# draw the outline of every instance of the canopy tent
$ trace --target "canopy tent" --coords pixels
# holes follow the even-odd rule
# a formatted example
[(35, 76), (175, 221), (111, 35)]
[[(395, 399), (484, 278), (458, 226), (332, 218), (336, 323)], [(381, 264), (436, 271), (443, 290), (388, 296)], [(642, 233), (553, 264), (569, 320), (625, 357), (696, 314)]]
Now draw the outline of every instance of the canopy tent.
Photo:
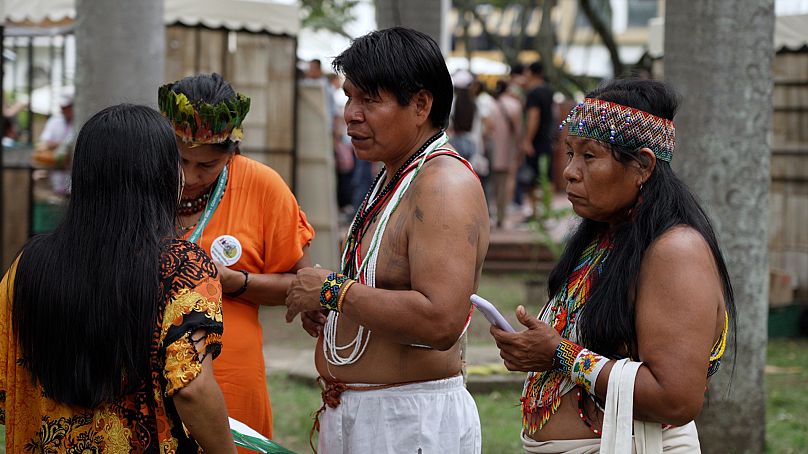
[(795, 15), (781, 16), (776, 17), (775, 30), (774, 36), (775, 50), (790, 50), (794, 51), (802, 49), (808, 46), (808, 33), (805, 32), (808, 30), (808, 14)]
[[(280, 3), (284, 0), (163, 0), (166, 47), (164, 80), (176, 80), (192, 74), (218, 72), (233, 84), (234, 88), (252, 99), (251, 112), (242, 125), (246, 134), (240, 150), (246, 155), (271, 166), (292, 186), (296, 172), (296, 83), (295, 72), (296, 50), (300, 23), (298, 6), (294, 3)], [(76, 0), (0, 0), (0, 16), (5, 27), (3, 43), (4, 93), (13, 93), (17, 101), (27, 100), (28, 119), (21, 142), (19, 165), (13, 168), (4, 166), (2, 172), (6, 177), (0, 195), (15, 193), (29, 194), (2, 208), (0, 230), (4, 230), (0, 259), (6, 266), (32, 232), (48, 231), (41, 221), (52, 217), (37, 215), (46, 204), (58, 205), (63, 202), (53, 197), (45, 182), (33, 190), (40, 180), (34, 181), (29, 163), (32, 144), (39, 135), (44, 119), (33, 112), (55, 112), (54, 96), (70, 88), (76, 75), (89, 69), (78, 64), (75, 57)], [(4, 165), (11, 161), (0, 159)], [(8, 172), (16, 172), (13, 179)]]
[[(297, 36), (300, 26), (298, 5), (294, 4), (283, 4), (265, 0), (165, 0), (164, 18), (167, 25), (181, 24), (189, 26), (202, 25), (209, 28), (236, 31), (265, 32), (277, 35)], [(5, 0), (5, 9), (4, 16), (7, 27), (16, 25), (27, 26), (36, 25), (40, 26), (59, 25), (72, 22), (75, 17), (75, 0)]]
[[(191, 74), (203, 72), (218, 72), (229, 78), (239, 90), (260, 99), (268, 96), (272, 101), (270, 110), (262, 103), (257, 103), (246, 127), (254, 127), (254, 122), (278, 124), (280, 129), (272, 136), (285, 138), (283, 150), (292, 146), (291, 136), (294, 107), (295, 50), (300, 29), (299, 8), (295, 2), (283, 3), (273, 0), (164, 0), (164, 22), (166, 26), (166, 80), (175, 80)], [(53, 69), (53, 78), (48, 81), (49, 88), (26, 79), (33, 68), (24, 68), (24, 63), (17, 66), (16, 87), (25, 84), (26, 94), (31, 100), (30, 111), (41, 113), (49, 113), (59, 111), (51, 99), (62, 91), (59, 87), (72, 85), (71, 71), (74, 64), (72, 42), (54, 36), (72, 34), (76, 11), (76, 0), (2, 0), (6, 36), (30, 37), (36, 47), (47, 48), (40, 53), (37, 65)], [(40, 58), (53, 46), (50, 39), (57, 39), (61, 46), (71, 48), (66, 51), (56, 50), (56, 58), (61, 59), (61, 65), (44, 64)], [(247, 148), (275, 148), (276, 144), (269, 143), (265, 134), (256, 132), (251, 135), (255, 143), (246, 143)], [(22, 49), (26, 60), (34, 60), (30, 56), (33, 52), (26, 41), (22, 41)], [(11, 45), (21, 45), (12, 38)], [(15, 79), (7, 74), (6, 80)]]
[[(774, 41), (774, 47), (775, 51), (789, 50), (794, 51), (800, 50), (808, 47), (808, 18), (808, 14), (799, 14), (797, 15), (784, 15), (776, 16), (775, 20)], [(664, 18), (654, 18), (649, 23), (649, 52), (653, 58), (657, 58), (662, 56), (664, 51)]]
[(468, 70), (474, 74), (479, 75), (484, 75), (503, 76), (509, 73), (509, 68), (507, 64), (494, 60), (476, 56), (471, 58), (469, 68), (469, 60), (463, 57), (448, 57), (446, 60), (447, 67), (452, 74), (460, 70)]

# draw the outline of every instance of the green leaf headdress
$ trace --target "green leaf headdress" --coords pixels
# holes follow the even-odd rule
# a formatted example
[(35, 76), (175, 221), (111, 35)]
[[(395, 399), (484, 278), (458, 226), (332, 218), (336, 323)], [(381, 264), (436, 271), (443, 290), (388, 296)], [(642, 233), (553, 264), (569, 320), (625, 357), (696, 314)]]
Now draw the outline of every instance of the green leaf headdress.
[(160, 87), (158, 91), (158, 103), (161, 113), (171, 122), (177, 136), (185, 143), (201, 145), (222, 143), (228, 140), (237, 143), (241, 141), (243, 137), (242, 123), (250, 107), (250, 98), (238, 92), (233, 100), (224, 100), (215, 105), (201, 102), (195, 104), (190, 101), (185, 94), (175, 92), (171, 88), (175, 83), (170, 83)]

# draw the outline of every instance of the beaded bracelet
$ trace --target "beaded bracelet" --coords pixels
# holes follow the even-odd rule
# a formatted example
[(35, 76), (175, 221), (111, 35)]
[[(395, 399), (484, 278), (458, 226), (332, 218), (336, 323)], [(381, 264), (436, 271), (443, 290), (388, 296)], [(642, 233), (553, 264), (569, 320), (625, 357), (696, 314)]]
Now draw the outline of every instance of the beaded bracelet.
[(320, 297), (320, 304), (323, 308), (334, 311), (338, 311), (338, 298), (340, 294), (341, 287), (350, 279), (346, 276), (332, 271), (326, 278), (322, 286)]
[(568, 376), (570, 375), (576, 358), (583, 348), (567, 339), (562, 339), (556, 348), (554, 356), (553, 369), (559, 370)]
[(584, 348), (580, 352), (575, 359), (572, 367), (571, 378), (576, 384), (584, 388), (590, 394), (594, 394), (598, 375), (609, 359)]
[(223, 295), (232, 298), (238, 297), (246, 291), (248, 286), (249, 280), (249, 273), (244, 270), (235, 270), (243, 274), (244, 278), (243, 284), (240, 288), (235, 291), (231, 292), (223, 292)]
[(349, 289), (352, 285), (356, 283), (356, 280), (349, 279), (342, 287), (340, 291), (337, 303), (337, 312), (343, 313), (343, 303), (346, 295)]

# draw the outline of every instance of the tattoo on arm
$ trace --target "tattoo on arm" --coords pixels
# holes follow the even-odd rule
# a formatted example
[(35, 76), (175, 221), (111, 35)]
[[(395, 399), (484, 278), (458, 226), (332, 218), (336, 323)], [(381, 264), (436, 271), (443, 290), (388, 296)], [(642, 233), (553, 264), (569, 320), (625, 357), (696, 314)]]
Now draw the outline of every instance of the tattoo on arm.
[(480, 227), (479, 223), (473, 223), (471, 224), (466, 224), (465, 228), (467, 235), (467, 240), (471, 246), (476, 246), (479, 240), (480, 231)]

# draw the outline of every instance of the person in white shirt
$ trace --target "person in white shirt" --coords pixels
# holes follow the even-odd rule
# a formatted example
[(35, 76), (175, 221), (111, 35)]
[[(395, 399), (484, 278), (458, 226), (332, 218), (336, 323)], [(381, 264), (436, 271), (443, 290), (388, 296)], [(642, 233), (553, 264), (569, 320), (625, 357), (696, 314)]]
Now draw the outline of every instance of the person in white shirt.
[[(63, 93), (59, 100), (61, 115), (52, 115), (47, 121), (37, 146), (37, 152), (40, 161), (56, 168), (56, 170), (51, 170), (49, 176), (52, 189), (58, 194), (67, 194), (70, 190), (70, 172), (65, 170), (57, 170), (69, 167), (69, 157), (74, 136), (73, 125), (73, 93)], [(40, 156), (46, 156), (44, 160)]]
[(55, 151), (68, 139), (72, 136), (73, 124), (73, 96), (69, 94), (64, 94), (60, 97), (59, 106), (60, 104), (61, 115), (54, 115), (49, 118), (40, 137), (40, 143), (39, 148), (51, 151)]

